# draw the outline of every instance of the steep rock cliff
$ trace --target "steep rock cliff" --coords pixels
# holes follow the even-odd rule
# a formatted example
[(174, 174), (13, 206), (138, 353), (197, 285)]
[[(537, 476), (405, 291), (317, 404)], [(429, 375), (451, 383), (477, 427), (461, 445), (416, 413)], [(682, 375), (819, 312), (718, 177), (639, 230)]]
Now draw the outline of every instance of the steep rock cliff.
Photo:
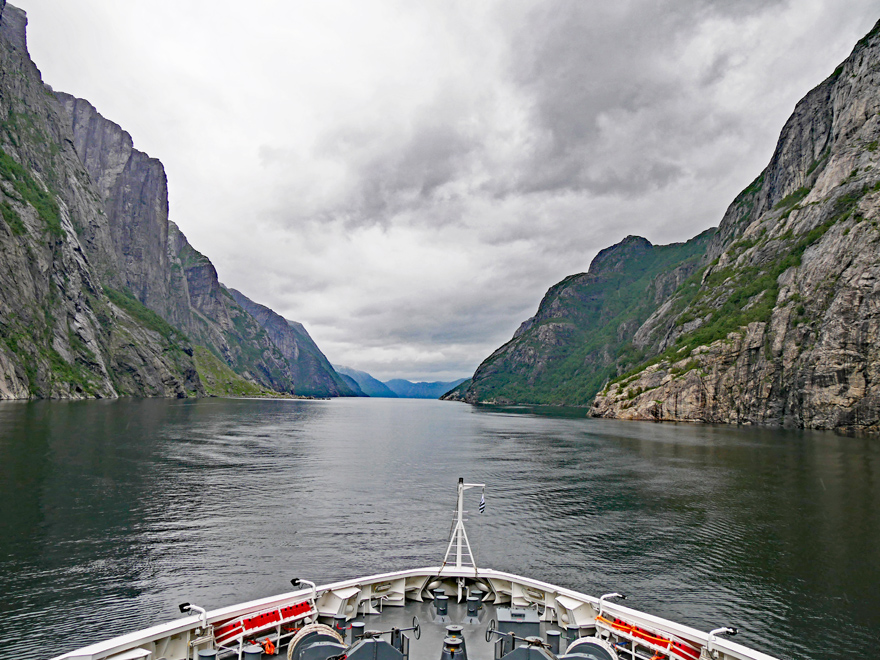
[[(218, 280), (216, 269), (209, 259), (193, 248), (169, 217), (166, 173), (161, 162), (134, 148), (130, 134), (104, 117), (87, 101), (62, 93), (55, 93), (66, 113), (76, 151), (103, 203), (121, 286), (175, 327), (179, 328), (196, 342), (208, 348), (237, 374), (262, 387), (281, 392), (293, 392), (293, 382), (289, 364), (256, 321), (237, 305)], [(204, 359), (197, 364), (208, 364)]]
[(235, 301), (232, 295), (219, 281), (216, 269), (208, 258), (193, 248), (174, 222), (169, 222), (168, 250), (179, 266), (189, 298), (192, 321), (187, 329), (194, 341), (206, 347), (231, 367), (234, 372), (259, 385), (283, 393), (295, 393), (290, 366), (283, 354), (256, 320)]
[(633, 343), (649, 361), (606, 388), (594, 401), (593, 415), (633, 419), (681, 420), (873, 431), (880, 429), (880, 172), (880, 22), (829, 77), (799, 102), (783, 129), (773, 156), (765, 171), (730, 205), (708, 250), (704, 266), (692, 281), (659, 308), (636, 333)]
[(288, 362), (290, 366), (294, 393), (304, 396), (333, 397), (357, 395), (333, 368), (325, 356), (312, 339), (302, 324), (285, 319), (269, 308), (254, 302), (235, 289), (230, 289), (233, 299), (260, 324)]
[[(87, 101), (50, 90), (26, 51), (26, 14), (2, 1), (0, 8), (0, 193), (0, 398), (114, 396), (118, 395), (181, 396), (205, 394), (198, 369), (210, 380), (210, 393), (294, 392), (294, 374), (288, 361), (263, 328), (220, 283), (212, 262), (193, 248), (168, 217), (167, 179), (161, 162), (135, 149), (130, 134), (101, 115)], [(317, 376), (327, 361), (298, 323), (289, 326), (306, 355), (295, 377)], [(330, 368), (327, 395), (352, 390)], [(200, 345), (196, 361), (190, 339)]]
[(191, 322), (189, 306), (185, 289), (174, 286), (172, 274), (173, 256), (168, 249), (168, 203), (166, 174), (161, 162), (134, 148), (130, 134), (98, 113), (89, 102), (63, 93), (56, 93), (69, 118), (75, 148), (103, 202), (114, 248), (125, 286), (144, 304), (177, 327), (188, 328)]
[(192, 350), (185, 337), (125, 293), (102, 202), (74, 149), (65, 113), (28, 55), (26, 43), (26, 15), (21, 11), (4, 3), (0, 17), (0, 237), (0, 398), (57, 397), (113, 397), (119, 395), (184, 396), (203, 392), (192, 359)]
[(696, 268), (712, 235), (711, 229), (686, 243), (655, 247), (643, 237), (629, 236), (620, 243), (602, 251), (593, 259), (588, 272), (570, 276), (551, 288), (544, 297), (535, 316), (524, 322), (510, 341), (498, 349), (479, 366), (467, 387), (454, 389), (442, 398), (479, 402), (587, 405), (606, 381), (617, 373), (621, 363), (633, 352), (630, 343), (635, 332), (657, 306), (667, 299)]

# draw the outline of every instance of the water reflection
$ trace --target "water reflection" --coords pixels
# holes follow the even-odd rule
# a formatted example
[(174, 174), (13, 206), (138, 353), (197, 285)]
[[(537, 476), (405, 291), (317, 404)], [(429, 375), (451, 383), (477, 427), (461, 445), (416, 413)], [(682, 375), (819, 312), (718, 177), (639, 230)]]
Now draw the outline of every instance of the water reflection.
[(864, 656), (880, 629), (880, 565), (875, 559), (880, 537), (880, 443), (830, 434), (589, 420), (581, 410), (539, 414), (527, 409), (480, 408), (430, 401), (358, 400), (345, 401), (133, 400), (109, 402), (48, 402), (0, 404), (0, 657), (24, 653), (37, 642), (51, 655), (120, 632), (175, 617), (175, 603), (187, 600), (214, 607), (283, 591), (293, 574), (321, 581), (438, 562), (445, 548), (457, 476), (488, 483), (486, 515), (471, 514), (470, 537), (482, 565), (529, 575), (590, 592), (617, 590), (630, 593), (632, 605), (703, 628), (729, 623), (746, 629), (742, 641), (783, 657)]

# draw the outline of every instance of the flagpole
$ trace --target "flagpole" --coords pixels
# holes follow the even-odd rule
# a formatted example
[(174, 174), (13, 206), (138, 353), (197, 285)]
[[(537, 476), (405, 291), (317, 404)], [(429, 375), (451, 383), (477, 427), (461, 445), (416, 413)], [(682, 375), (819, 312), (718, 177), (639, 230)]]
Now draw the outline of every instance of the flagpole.
[[(464, 503), (464, 491), (471, 488), (480, 488), (485, 489), (485, 484), (465, 484), (463, 478), (459, 478), (456, 517), (456, 519), (443, 564), (447, 565), (450, 553), (455, 545), (456, 551), (456, 561), (455, 566), (460, 569), (462, 565), (463, 550), (465, 546), (472, 566), (476, 569), (476, 564), (470, 544), (465, 530), (463, 517), (464, 511), (463, 507)], [(481, 496), (480, 512), (482, 513), (485, 507), (484, 497)]]

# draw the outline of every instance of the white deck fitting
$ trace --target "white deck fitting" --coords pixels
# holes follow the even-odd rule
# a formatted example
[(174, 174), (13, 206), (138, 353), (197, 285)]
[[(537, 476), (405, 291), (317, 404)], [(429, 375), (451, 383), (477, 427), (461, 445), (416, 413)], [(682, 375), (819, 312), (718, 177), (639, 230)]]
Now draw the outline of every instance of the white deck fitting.
[[(416, 614), (431, 603), (420, 603), (421, 594), (410, 589), (419, 583), (428, 584), (438, 579), (454, 584), (457, 578), (476, 578), (498, 587), (499, 597), (508, 597), (513, 601), (543, 594), (545, 604), (544, 619), (555, 615), (560, 623), (564, 614), (571, 624), (582, 626), (593, 625), (598, 608), (598, 598), (536, 580), (489, 569), (459, 568), (447, 566), (415, 569), (346, 580), (317, 587), (319, 609), (322, 616), (331, 617), (340, 612), (339, 607), (367, 593), (365, 603), (380, 602), (383, 614), (394, 615), (390, 610), (408, 610), (414, 606)], [(201, 624), (201, 615), (188, 617), (102, 642), (59, 656), (55, 660), (121, 660), (118, 655), (136, 648), (150, 649), (153, 655), (147, 660), (183, 660), (196, 657), (196, 649), (207, 648), (207, 644), (190, 647), (190, 642), (198, 637), (194, 632)], [(608, 617), (617, 617), (644, 628), (691, 641), (703, 647), (708, 641), (708, 633), (643, 612), (605, 601), (602, 610)], [(208, 625), (225, 622), (245, 615), (304, 601), (312, 595), (311, 588), (207, 612)], [(713, 639), (712, 649), (719, 651), (719, 660), (778, 660), (772, 656), (743, 646), (723, 637)], [(402, 586), (408, 598), (404, 609), (401, 602), (373, 598), (373, 588), (390, 583)], [(427, 655), (421, 656), (423, 645), (413, 640), (411, 660), (437, 660), (439, 649), (426, 649)], [(420, 616), (426, 642), (431, 620)], [(336, 597), (336, 593), (348, 594), (356, 586), (359, 595), (343, 599)], [(368, 629), (375, 629), (370, 616), (361, 615)], [(412, 616), (406, 611), (402, 622), (411, 621)], [(456, 605), (451, 597), (450, 614)], [(378, 612), (378, 607), (366, 606)]]
[[(188, 617), (102, 642), (59, 656), (55, 660), (188, 660), (196, 658), (199, 650), (214, 648), (214, 630), (234, 620), (309, 602), (326, 622), (343, 615), (347, 622), (364, 621), (366, 630), (385, 630), (410, 627), (414, 615), (420, 617), (422, 640), (410, 639), (410, 660), (435, 660), (439, 658), (446, 625), (453, 623), (462, 625), (469, 658), (473, 660), (493, 660), (493, 647), (485, 638), (485, 630), (496, 605), (536, 608), (540, 613), (542, 636), (549, 629), (562, 630), (573, 627), (592, 630), (600, 613), (608, 619), (618, 618), (660, 637), (679, 640), (698, 647), (706, 647), (710, 640), (710, 634), (653, 615), (625, 607), (616, 602), (598, 598), (529, 578), (477, 567), (464, 526), (464, 491), (473, 488), (484, 488), (484, 484), (466, 484), (459, 478), (455, 518), (443, 565), (367, 576), (315, 587), (310, 582), (308, 588)], [(737, 644), (726, 638), (712, 636), (710, 645), (718, 660), (778, 660), (773, 657)], [(480, 623), (467, 623), (463, 601), (468, 583), (475, 583), (486, 595)], [(449, 621), (438, 621), (433, 609), (431, 589), (441, 586), (449, 597)], [(285, 632), (279, 623), (273, 641)], [(236, 642), (239, 652), (244, 639), (240, 635)], [(620, 660), (628, 660), (632, 655), (622, 652)], [(454, 549), (455, 565), (448, 561)]]

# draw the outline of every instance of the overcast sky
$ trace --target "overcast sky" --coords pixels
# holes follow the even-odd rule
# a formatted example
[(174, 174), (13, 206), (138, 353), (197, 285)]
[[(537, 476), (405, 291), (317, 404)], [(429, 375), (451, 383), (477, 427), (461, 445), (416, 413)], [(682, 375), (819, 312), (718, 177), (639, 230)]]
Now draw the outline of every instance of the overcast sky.
[(768, 163), (780, 130), (799, 98), (830, 74), (880, 16), (880, 0), (543, 0), (347, 0), (225, 2), (221, 0), (11, 0), (29, 13), (29, 47), (33, 58), (52, 87), (87, 99), (132, 134), (136, 147), (163, 161), (169, 178), (170, 214), (194, 246), (212, 259), (223, 283), (305, 325), (329, 359), (386, 379), (445, 380), (468, 375), (536, 309), (545, 290), (568, 274), (585, 271), (597, 251), (635, 233), (658, 243), (682, 241), (719, 222), (727, 205)]

